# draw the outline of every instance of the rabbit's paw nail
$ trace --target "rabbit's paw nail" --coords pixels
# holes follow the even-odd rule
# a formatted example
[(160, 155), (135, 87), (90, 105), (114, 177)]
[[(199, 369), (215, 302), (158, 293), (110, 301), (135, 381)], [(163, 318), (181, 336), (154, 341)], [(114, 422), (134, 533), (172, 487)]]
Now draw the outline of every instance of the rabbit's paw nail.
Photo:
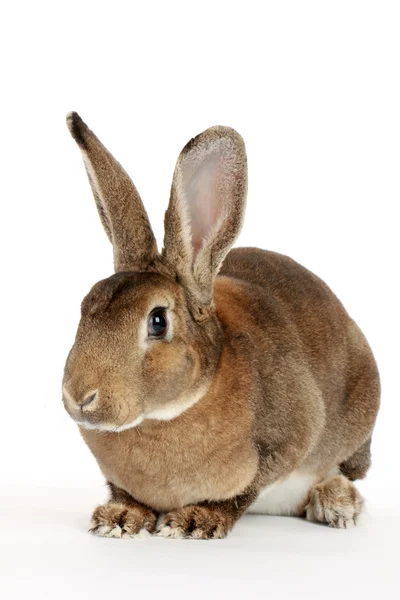
[(309, 502), (305, 509), (306, 517), (309, 520), (322, 522), (328, 524), (330, 527), (344, 529), (354, 526), (362, 512), (363, 504), (362, 498), (358, 491), (353, 484), (342, 475), (338, 475), (330, 479), (319, 484), (312, 489)]
[(91, 525), (89, 532), (101, 537), (126, 538), (141, 538), (145, 537), (154, 531), (156, 523), (156, 515), (148, 509), (139, 507), (129, 507), (122, 504), (110, 503), (106, 505), (97, 507), (92, 516)]
[(186, 537), (185, 536), (185, 534), (182, 528), (175, 526), (165, 525), (161, 525), (159, 529), (157, 530), (156, 535), (167, 538), (173, 538), (177, 539)]
[(120, 538), (122, 534), (122, 529), (118, 526), (114, 527), (111, 525), (102, 524), (104, 525), (95, 525), (92, 521), (90, 530), (88, 531), (100, 537), (118, 537)]
[(170, 538), (203, 539), (219, 539), (224, 538), (232, 527), (232, 523), (230, 518), (220, 511), (203, 506), (188, 506), (167, 514), (162, 520), (157, 529), (156, 534), (161, 537)]

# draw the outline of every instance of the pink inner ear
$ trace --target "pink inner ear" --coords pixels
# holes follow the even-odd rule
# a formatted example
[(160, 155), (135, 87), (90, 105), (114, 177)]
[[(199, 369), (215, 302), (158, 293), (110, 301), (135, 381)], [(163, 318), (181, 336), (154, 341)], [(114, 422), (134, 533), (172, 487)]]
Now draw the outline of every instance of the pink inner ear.
[(209, 235), (217, 223), (221, 215), (223, 206), (222, 205), (224, 183), (223, 162), (220, 149), (215, 150), (203, 158), (197, 157), (185, 164), (183, 182), (186, 189), (186, 200), (190, 215), (191, 225), (192, 245), (196, 256), (204, 241)]

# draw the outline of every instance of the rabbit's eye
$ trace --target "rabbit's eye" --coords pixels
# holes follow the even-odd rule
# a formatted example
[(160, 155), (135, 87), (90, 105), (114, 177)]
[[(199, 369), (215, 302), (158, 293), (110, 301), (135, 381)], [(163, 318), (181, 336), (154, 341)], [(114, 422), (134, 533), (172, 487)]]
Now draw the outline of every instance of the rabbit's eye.
[(168, 327), (168, 323), (165, 309), (161, 308), (155, 308), (150, 314), (148, 320), (148, 336), (151, 337), (161, 338), (166, 334)]

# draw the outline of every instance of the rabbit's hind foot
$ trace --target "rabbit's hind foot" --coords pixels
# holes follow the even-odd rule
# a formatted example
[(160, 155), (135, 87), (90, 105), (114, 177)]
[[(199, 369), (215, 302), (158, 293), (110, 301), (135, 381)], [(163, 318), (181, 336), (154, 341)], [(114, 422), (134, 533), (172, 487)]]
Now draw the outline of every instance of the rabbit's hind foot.
[(334, 528), (346, 528), (356, 524), (358, 518), (362, 512), (363, 506), (363, 499), (354, 484), (342, 475), (337, 475), (320, 483), (311, 489), (308, 505), (304, 508), (307, 520), (325, 523)]

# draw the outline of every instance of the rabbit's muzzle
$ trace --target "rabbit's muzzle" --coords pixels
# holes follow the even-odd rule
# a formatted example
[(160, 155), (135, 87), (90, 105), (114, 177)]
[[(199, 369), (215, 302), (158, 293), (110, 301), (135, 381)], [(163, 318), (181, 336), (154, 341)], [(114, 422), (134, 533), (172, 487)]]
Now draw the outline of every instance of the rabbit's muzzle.
[(64, 384), (63, 387), (63, 400), (64, 406), (69, 415), (76, 421), (80, 422), (86, 419), (90, 420), (90, 415), (94, 415), (96, 411), (96, 405), (98, 404), (99, 396), (98, 390), (92, 390), (83, 393), (76, 390), (70, 385), (68, 386)]
[(83, 411), (90, 405), (94, 403), (98, 398), (98, 394), (97, 389), (92, 393), (79, 397), (75, 398), (68, 392), (65, 386), (63, 388), (63, 400), (66, 405), (67, 410), (68, 405), (79, 408)]
[(75, 383), (73, 379), (63, 384), (63, 401), (65, 409), (73, 420), (79, 425), (88, 429), (94, 429), (106, 431), (120, 431), (135, 426), (141, 422), (142, 418), (142, 409), (129, 390), (122, 390), (106, 388), (102, 389), (95, 389), (92, 387), (83, 391), (81, 387)]

